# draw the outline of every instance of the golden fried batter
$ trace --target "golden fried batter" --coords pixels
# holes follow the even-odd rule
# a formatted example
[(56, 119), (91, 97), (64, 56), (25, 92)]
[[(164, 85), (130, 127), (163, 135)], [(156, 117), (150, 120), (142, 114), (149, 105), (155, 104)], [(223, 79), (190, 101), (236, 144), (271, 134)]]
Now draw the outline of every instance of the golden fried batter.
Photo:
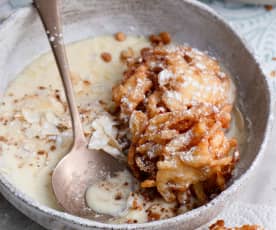
[(138, 105), (145, 104), (149, 113), (159, 113), (165, 110), (170, 111), (182, 110), (195, 104), (200, 103), (209, 103), (215, 105), (228, 104), (232, 104), (230, 79), (225, 73), (221, 72), (219, 63), (205, 54), (187, 47), (167, 48), (157, 47), (159, 48), (146, 48), (142, 50), (141, 57), (134, 62), (129, 63), (128, 68), (124, 76), (123, 82), (113, 89), (113, 99), (117, 106), (121, 107), (122, 112), (128, 115), (135, 110)]
[(224, 189), (238, 159), (237, 144), (236, 139), (228, 139), (225, 135), (225, 130), (229, 127), (231, 119), (231, 113), (233, 101), (230, 77), (222, 71), (217, 61), (205, 54), (191, 48), (182, 46), (183, 47), (166, 47), (145, 48), (141, 50), (141, 58), (127, 62), (128, 67), (124, 74), (124, 78), (120, 84), (113, 88), (113, 100), (118, 108), (123, 124), (129, 124), (130, 135), (130, 147), (128, 153), (128, 163), (133, 173), (141, 182), (141, 188), (156, 188), (160, 195), (168, 202), (178, 201), (180, 205), (187, 203), (191, 197), (196, 198), (195, 205), (200, 205), (208, 201), (211, 197)]

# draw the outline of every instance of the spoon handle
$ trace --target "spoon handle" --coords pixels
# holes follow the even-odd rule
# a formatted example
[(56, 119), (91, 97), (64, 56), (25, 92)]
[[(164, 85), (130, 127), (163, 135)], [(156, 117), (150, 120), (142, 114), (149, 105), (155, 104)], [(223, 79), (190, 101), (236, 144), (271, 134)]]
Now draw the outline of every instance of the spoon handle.
[(73, 129), (74, 140), (74, 144), (81, 142), (81, 143), (86, 142), (83, 132), (82, 126), (79, 114), (75, 100), (74, 95), (72, 84), (70, 76), (69, 66), (64, 45), (62, 29), (61, 17), (59, 8), (60, 0), (34, 0), (34, 6), (36, 7), (44, 26), (46, 32), (48, 36), (49, 42), (53, 52), (60, 75), (61, 76), (71, 116)]

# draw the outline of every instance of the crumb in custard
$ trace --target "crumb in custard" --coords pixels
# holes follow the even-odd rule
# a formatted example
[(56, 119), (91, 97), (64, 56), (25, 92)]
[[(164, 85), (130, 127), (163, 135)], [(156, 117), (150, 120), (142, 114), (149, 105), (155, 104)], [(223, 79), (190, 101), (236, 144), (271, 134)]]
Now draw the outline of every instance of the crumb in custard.
[(8, 141), (6, 137), (2, 136), (0, 136), (0, 142), (7, 142)]
[(126, 36), (123, 32), (119, 32), (114, 35), (114, 36), (117, 41), (121, 42), (126, 40)]
[(122, 199), (122, 195), (119, 191), (115, 196), (114, 199), (117, 200), (121, 200)]
[(91, 82), (87, 80), (84, 80), (83, 83), (88, 86), (92, 83)]
[(134, 197), (131, 208), (135, 210), (142, 210), (143, 208), (143, 207), (139, 202), (137, 196), (134, 195)]
[(129, 219), (125, 222), (128, 224), (138, 223), (139, 222), (135, 219)]
[(56, 146), (54, 145), (53, 144), (50, 148), (51, 151), (55, 151), (56, 150)]
[(129, 49), (121, 51), (120, 56), (120, 60), (124, 63), (129, 59), (134, 57), (134, 50), (130, 47), (127, 48)]
[(47, 88), (44, 86), (39, 86), (38, 89), (41, 90), (45, 90)]
[(146, 211), (148, 216), (148, 221), (150, 222), (151, 221), (155, 221), (160, 219), (160, 214), (156, 212), (150, 211), (152, 210), (148, 210)]
[(60, 132), (64, 132), (64, 131), (68, 130), (68, 127), (63, 124), (59, 124), (56, 126), (57, 128)]
[(87, 132), (84, 132), (84, 136), (87, 138), (91, 136), (91, 133)]
[(36, 152), (38, 153), (36, 154), (41, 155), (46, 155), (48, 153), (44, 150), (40, 150)]
[(105, 62), (107, 62), (107, 63), (112, 61), (112, 57), (110, 53), (106, 52), (103, 52), (101, 55), (102, 60)]

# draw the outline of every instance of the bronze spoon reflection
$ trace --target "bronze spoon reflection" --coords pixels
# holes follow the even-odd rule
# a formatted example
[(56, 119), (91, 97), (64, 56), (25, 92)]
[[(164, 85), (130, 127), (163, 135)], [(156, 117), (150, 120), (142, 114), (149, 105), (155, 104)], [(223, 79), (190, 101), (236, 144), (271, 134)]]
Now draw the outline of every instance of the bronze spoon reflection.
[(98, 182), (104, 180), (107, 175), (111, 175), (115, 172), (126, 170), (126, 165), (106, 153), (101, 151), (91, 150), (87, 148), (88, 143), (84, 135), (79, 114), (74, 97), (72, 84), (70, 78), (70, 74), (69, 67), (63, 40), (62, 31), (61, 18), (59, 8), (60, 1), (56, 0), (34, 0), (34, 4), (37, 9), (44, 26), (46, 32), (49, 38), (50, 43), (56, 62), (63, 84), (71, 116), (73, 129), (73, 144), (70, 151), (57, 165), (52, 176), (52, 184), (54, 193), (59, 204), (68, 212), (80, 216), (102, 221), (106, 220), (109, 216), (102, 214), (98, 214), (87, 208), (85, 197), (86, 190), (90, 185)]

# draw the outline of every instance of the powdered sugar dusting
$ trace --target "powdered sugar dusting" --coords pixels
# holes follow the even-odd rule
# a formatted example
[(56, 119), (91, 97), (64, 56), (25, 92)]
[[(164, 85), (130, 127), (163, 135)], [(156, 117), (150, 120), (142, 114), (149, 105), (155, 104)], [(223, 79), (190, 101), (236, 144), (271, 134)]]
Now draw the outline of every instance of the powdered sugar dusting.
[(170, 71), (166, 69), (162, 70), (158, 75), (158, 82), (161, 87), (167, 84), (171, 79), (172, 78), (174, 77), (174, 74)]

